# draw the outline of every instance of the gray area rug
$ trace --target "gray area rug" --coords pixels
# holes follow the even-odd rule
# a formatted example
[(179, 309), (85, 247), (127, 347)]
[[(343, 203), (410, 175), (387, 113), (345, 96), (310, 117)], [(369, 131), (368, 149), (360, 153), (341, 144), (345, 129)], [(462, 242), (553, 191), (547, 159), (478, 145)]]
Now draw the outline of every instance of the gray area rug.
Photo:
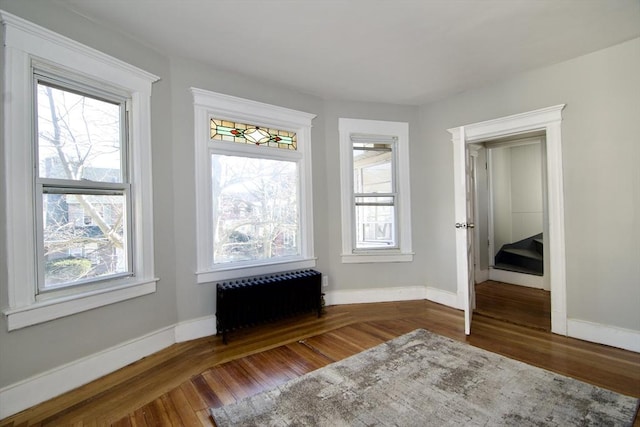
[(419, 329), (368, 350), (290, 381), (274, 389), (210, 411), (218, 426), (504, 426), (632, 426), (638, 400), (540, 369), (424, 330)]

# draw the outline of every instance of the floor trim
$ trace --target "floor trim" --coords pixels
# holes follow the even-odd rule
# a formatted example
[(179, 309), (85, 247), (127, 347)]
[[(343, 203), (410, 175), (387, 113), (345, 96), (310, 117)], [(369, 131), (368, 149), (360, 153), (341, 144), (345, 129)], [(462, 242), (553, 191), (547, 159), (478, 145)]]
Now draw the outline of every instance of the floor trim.
[(161, 350), (175, 343), (175, 326), (170, 326), (66, 364), (30, 378), (0, 389), (0, 419), (2, 419), (81, 386), (115, 371), (125, 366)]
[(568, 319), (567, 325), (568, 331), (568, 336), (575, 338), (600, 344), (602, 344), (635, 352), (640, 353), (640, 331), (633, 330), (576, 319)]

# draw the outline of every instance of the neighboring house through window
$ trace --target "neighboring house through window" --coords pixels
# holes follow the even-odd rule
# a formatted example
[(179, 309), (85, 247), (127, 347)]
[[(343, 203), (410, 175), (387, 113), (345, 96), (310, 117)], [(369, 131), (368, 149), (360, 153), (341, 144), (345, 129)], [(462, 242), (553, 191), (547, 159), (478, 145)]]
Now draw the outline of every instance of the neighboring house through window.
[(315, 266), (312, 229), (310, 128), (313, 115), (257, 102), (192, 88), (195, 108), (197, 220), (198, 235), (198, 282), (200, 283)]
[(7, 210), (7, 259), (9, 307), (3, 307), (10, 330), (38, 323), (153, 292), (156, 286), (153, 264), (153, 223), (151, 189), (150, 97), (152, 83), (159, 78), (137, 68), (12, 15), (1, 12), (4, 29), (5, 98), (3, 119), (5, 194)]
[(350, 119), (340, 118), (339, 122), (342, 202), (342, 229), (343, 249), (342, 260), (346, 263), (412, 261), (411, 238), (408, 139), (408, 123)]

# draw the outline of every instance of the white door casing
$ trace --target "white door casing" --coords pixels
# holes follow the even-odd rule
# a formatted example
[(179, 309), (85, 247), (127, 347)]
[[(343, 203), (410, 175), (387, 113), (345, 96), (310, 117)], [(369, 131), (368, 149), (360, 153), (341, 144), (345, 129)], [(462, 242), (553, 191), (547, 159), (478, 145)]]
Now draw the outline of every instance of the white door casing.
[[(551, 292), (551, 329), (553, 333), (567, 335), (565, 242), (564, 233), (564, 204), (561, 135), (562, 111), (566, 104), (546, 108), (496, 119), (448, 129), (452, 136), (454, 168), (454, 188), (455, 224), (467, 224), (467, 192), (474, 189), (468, 189), (467, 166), (467, 157), (468, 145), (502, 137), (512, 136), (535, 131), (544, 131), (546, 136), (547, 194), (546, 199), (549, 221), (549, 237), (545, 236), (545, 251), (549, 251), (549, 263), (548, 267)], [(460, 305), (465, 309), (465, 332), (469, 334), (471, 325), (472, 297), (469, 273), (469, 240), (467, 227), (456, 228), (457, 292)]]

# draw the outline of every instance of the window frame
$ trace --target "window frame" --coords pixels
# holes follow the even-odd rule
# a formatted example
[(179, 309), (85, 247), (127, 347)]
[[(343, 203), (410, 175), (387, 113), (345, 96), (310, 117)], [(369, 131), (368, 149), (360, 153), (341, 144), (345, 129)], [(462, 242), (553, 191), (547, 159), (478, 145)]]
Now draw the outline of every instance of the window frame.
[[(196, 277), (199, 284), (231, 279), (303, 268), (312, 268), (316, 265), (313, 240), (313, 218), (311, 164), (311, 123), (315, 115), (268, 104), (196, 88), (191, 88), (194, 104), (195, 182), (196, 200)], [(300, 256), (267, 260), (245, 261), (235, 263), (213, 264), (213, 210), (211, 180), (211, 154), (217, 154), (294, 161), (298, 162), (298, 193), (300, 213)], [(211, 140), (209, 126), (211, 118), (219, 119), (290, 131), (297, 133), (297, 151), (225, 141)]]
[[(342, 253), (341, 258), (343, 263), (405, 262), (409, 262), (413, 260), (411, 233), (409, 165), (409, 125), (405, 122), (397, 122), (343, 118), (339, 118), (340, 169), (341, 191), (342, 247)], [(395, 182), (394, 192), (395, 196), (394, 204), (396, 215), (395, 222), (396, 246), (385, 248), (364, 248), (360, 249), (356, 247), (355, 189), (353, 179), (354, 174), (353, 153), (354, 139), (363, 141), (365, 137), (372, 141), (381, 140), (388, 141), (395, 140), (393, 151), (395, 171), (393, 171)]]
[[(4, 253), (7, 262), (7, 306), (2, 307), (10, 331), (155, 292), (157, 279), (154, 272), (150, 115), (150, 101), (152, 85), (159, 77), (63, 36), (1, 10), (0, 16), (4, 30), (4, 50), (3, 87), (6, 94), (3, 103), (4, 176), (5, 184), (3, 194), (5, 206)], [(129, 178), (131, 186), (131, 212), (133, 275), (105, 280), (90, 286), (72, 286), (58, 292), (49, 292), (43, 297), (37, 297), (37, 281), (38, 255), (36, 213), (38, 207), (35, 174), (33, 170), (35, 158), (35, 96), (34, 73), (35, 69), (53, 72), (57, 76), (73, 84), (126, 95), (129, 125)]]
[[(39, 65), (37, 61), (32, 61), (33, 65), (34, 97), (33, 106), (34, 122), (33, 145), (35, 191), (34, 195), (37, 251), (37, 291), (36, 300), (40, 301), (78, 292), (75, 286), (83, 286), (88, 289), (109, 287), (109, 283), (115, 279), (133, 276), (132, 233), (131, 221), (133, 217), (131, 210), (132, 205), (129, 158), (129, 136), (128, 115), (130, 102), (126, 94), (115, 88), (106, 89), (102, 83), (100, 88), (87, 82), (80, 83), (84, 78), (80, 76), (69, 77), (69, 73), (58, 74), (54, 71), (48, 70), (46, 64)], [(117, 105), (120, 126), (119, 133), (121, 149), (119, 153), (121, 182), (114, 183), (105, 181), (77, 180), (41, 177), (39, 167), (39, 158), (38, 98), (37, 91), (40, 84)], [(112, 195), (122, 196), (124, 200), (124, 238), (126, 249), (127, 271), (50, 287), (45, 286), (44, 233), (43, 196), (46, 194), (67, 194)]]
[[(390, 146), (391, 156), (391, 191), (384, 193), (368, 193), (364, 192), (360, 193), (356, 192), (354, 181), (352, 204), (354, 211), (354, 225), (358, 225), (357, 213), (358, 199), (390, 198), (394, 202), (389, 204), (370, 202), (364, 202), (369, 206), (391, 206), (393, 214), (393, 240), (394, 242), (392, 246), (369, 247), (358, 248), (358, 230), (354, 226), (353, 240), (352, 244), (354, 253), (360, 253), (370, 251), (374, 251), (399, 249), (398, 232), (398, 212), (397, 155), (397, 137), (388, 137), (353, 134), (350, 135), (352, 150), (352, 168), (355, 176), (355, 164), (353, 161), (354, 155), (353, 153), (356, 149), (355, 145), (361, 143), (383, 143)], [(369, 150), (363, 147), (362, 151), (375, 151), (375, 149)]]

